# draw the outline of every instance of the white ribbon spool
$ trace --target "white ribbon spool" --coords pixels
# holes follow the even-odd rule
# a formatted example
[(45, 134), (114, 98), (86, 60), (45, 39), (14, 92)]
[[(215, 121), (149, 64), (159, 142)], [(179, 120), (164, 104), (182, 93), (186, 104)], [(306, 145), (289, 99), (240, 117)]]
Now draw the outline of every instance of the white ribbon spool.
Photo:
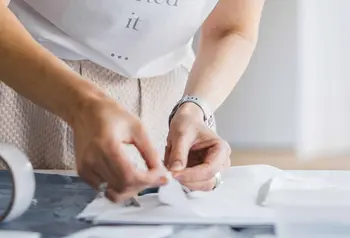
[(26, 155), (17, 149), (9, 145), (5, 144), (0, 144), (0, 160), (4, 162), (7, 166), (11, 174), (13, 186), (10, 204), (3, 214), (0, 214), (0, 222), (8, 222), (13, 220), (19, 217), (24, 213), (25, 213), (30, 206), (34, 197), (35, 189), (35, 178), (33, 169), (32, 165)]

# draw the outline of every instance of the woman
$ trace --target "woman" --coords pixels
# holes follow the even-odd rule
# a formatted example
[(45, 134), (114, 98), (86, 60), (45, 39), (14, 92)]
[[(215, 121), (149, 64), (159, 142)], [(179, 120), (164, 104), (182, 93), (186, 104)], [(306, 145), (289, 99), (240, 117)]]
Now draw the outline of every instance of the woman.
[[(228, 96), (246, 68), (256, 45), (260, 18), (265, 0), (99, 0), (0, 0), (0, 75), (2, 83), (0, 89), (0, 142), (12, 143), (28, 154), (35, 168), (48, 169), (77, 169), (79, 175), (96, 190), (102, 184), (108, 183), (107, 195), (113, 202), (130, 198), (146, 187), (163, 185), (166, 181), (164, 164), (182, 184), (193, 190), (212, 190), (218, 185), (218, 172), (229, 166), (230, 148), (216, 133), (212, 115)], [(194, 60), (190, 41), (200, 26), (202, 30), (197, 56)]]

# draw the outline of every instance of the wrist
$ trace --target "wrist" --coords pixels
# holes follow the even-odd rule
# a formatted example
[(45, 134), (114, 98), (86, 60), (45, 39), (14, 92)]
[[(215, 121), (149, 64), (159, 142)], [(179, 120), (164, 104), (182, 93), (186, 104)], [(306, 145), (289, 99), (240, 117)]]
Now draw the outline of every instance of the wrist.
[(207, 127), (215, 129), (215, 119), (212, 113), (211, 114), (210, 106), (203, 100), (196, 96), (189, 96), (187, 95), (182, 97), (174, 107), (169, 117), (169, 127), (174, 116), (178, 117), (181, 116), (192, 120), (199, 121), (203, 122)]
[(79, 85), (75, 85), (71, 90), (70, 97), (66, 97), (70, 103), (64, 110), (64, 119), (71, 127), (74, 124), (79, 123), (83, 120), (91, 116), (91, 112), (101, 105), (102, 101), (106, 100), (107, 96), (101, 91), (91, 83), (85, 80), (80, 80)]
[(179, 107), (174, 116), (174, 118), (178, 117), (182, 117), (191, 118), (192, 120), (204, 123), (204, 116), (203, 112), (198, 105), (195, 104), (190, 102), (186, 102)]

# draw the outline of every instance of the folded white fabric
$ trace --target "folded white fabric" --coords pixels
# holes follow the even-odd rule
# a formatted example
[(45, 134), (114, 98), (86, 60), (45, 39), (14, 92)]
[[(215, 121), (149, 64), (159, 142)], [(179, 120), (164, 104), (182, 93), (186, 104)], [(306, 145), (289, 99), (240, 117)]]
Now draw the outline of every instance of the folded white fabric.
[[(281, 191), (285, 190), (294, 191), (306, 190), (311, 191), (321, 190), (332, 188), (335, 190), (344, 188), (338, 184), (326, 179), (311, 176), (307, 178), (266, 165), (252, 165), (248, 166), (243, 166), (233, 167), (223, 173), (223, 178), (224, 184), (214, 191), (198, 193), (203, 196), (190, 196), (185, 195), (179, 183), (175, 180), (171, 180), (167, 186), (160, 188), (159, 194), (151, 194), (139, 197), (141, 207), (128, 207), (126, 208), (119, 204), (114, 204), (103, 198), (97, 199), (87, 206), (82, 213), (77, 216), (79, 218), (92, 220), (96, 224), (153, 224), (206, 224), (215, 225), (219, 224), (228, 225), (271, 225), (274, 221), (274, 215), (273, 211), (269, 205), (269, 195), (274, 191)], [(347, 184), (349, 189), (350, 184)]]
[(39, 238), (42, 236), (38, 233), (31, 232), (9, 231), (0, 231), (0, 237), (13, 238)]
[(346, 186), (343, 184), (336, 183), (325, 178), (319, 177), (309, 177), (307, 178), (303, 177), (299, 177), (290, 173), (283, 172), (285, 173), (279, 173), (269, 180), (260, 188), (258, 195), (258, 204), (264, 206), (271, 206), (271, 197), (274, 193), (278, 192), (279, 194), (283, 193), (293, 193), (297, 196), (305, 192), (311, 193), (324, 194), (324, 196), (331, 192), (342, 192), (343, 194), (348, 193), (350, 194), (350, 185)]
[(247, 237), (241, 236), (241, 234), (232, 230), (231, 227), (227, 226), (207, 226), (203, 227), (186, 227), (182, 229), (170, 237), (173, 238), (204, 238), (202, 237), (209, 238), (250, 238), (252, 237)]
[(64, 238), (93, 238), (91, 237), (100, 238), (113, 238), (118, 237), (139, 238), (139, 237), (146, 238), (165, 238), (171, 236), (173, 233), (173, 227), (169, 226), (145, 226), (147, 227), (139, 226), (131, 226), (109, 227), (111, 226), (106, 227), (100, 226), (102, 227), (96, 227), (83, 230)]
[(183, 190), (182, 185), (175, 179), (170, 174), (168, 177), (168, 183), (165, 185), (159, 188), (158, 195), (159, 202), (165, 205), (167, 205), (175, 207), (184, 208), (190, 209), (190, 206), (188, 202), (187, 196)]
[(167, 186), (160, 188), (159, 194), (151, 194), (138, 197), (141, 207), (128, 207), (126, 208), (119, 204), (114, 204), (103, 198), (97, 199), (87, 206), (82, 213), (78, 214), (78, 218), (92, 220), (98, 224), (110, 223), (127, 224), (173, 224), (184, 223), (189, 224), (193, 223), (198, 224), (221, 224), (224, 219), (228, 223), (232, 222), (226, 219), (231, 217), (235, 223), (257, 223), (271, 221), (271, 212), (267, 209), (256, 204), (257, 191), (267, 180), (282, 172), (278, 169), (270, 166), (262, 165), (244, 166), (235, 167), (223, 172), (223, 177), (224, 183), (216, 190), (209, 192), (195, 192), (185, 197), (181, 187), (176, 180), (171, 180)]
[(116, 227), (106, 226), (100, 226), (83, 230), (66, 237), (64, 238), (89, 238), (96, 237), (111, 238), (120, 237), (137, 238), (141, 237), (146, 238), (164, 238), (168, 237), (175, 238), (200, 238), (204, 237), (209, 238), (218, 238), (216, 237), (225, 238), (252, 238), (254, 237), (241, 236), (239, 232), (235, 232), (228, 226), (216, 226), (196, 227), (187, 226), (180, 229), (175, 229), (171, 226), (120, 226)]

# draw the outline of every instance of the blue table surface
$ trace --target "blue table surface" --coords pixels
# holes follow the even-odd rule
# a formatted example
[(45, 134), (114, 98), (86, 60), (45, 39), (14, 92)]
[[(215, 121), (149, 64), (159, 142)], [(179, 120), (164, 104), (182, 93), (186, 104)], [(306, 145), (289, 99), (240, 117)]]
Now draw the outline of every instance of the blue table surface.
[[(26, 213), (16, 220), (9, 223), (0, 224), (0, 229), (5, 230), (27, 231), (40, 232), (43, 238), (53, 238), (62, 237), (91, 226), (85, 222), (77, 220), (75, 217), (83, 210), (85, 206), (93, 200), (96, 195), (94, 191), (77, 177), (71, 177), (59, 175), (35, 174), (36, 182), (36, 186), (35, 199), (37, 200), (37, 204), (33, 204)], [(9, 173), (6, 171), (0, 171), (0, 204), (5, 204), (8, 202), (11, 191), (11, 183)]]
[[(61, 238), (67, 236), (80, 230), (92, 227), (92, 225), (75, 218), (84, 208), (88, 203), (92, 202), (96, 195), (96, 193), (78, 177), (73, 177), (61, 175), (45, 174), (40, 174), (35, 174), (36, 186), (35, 198), (38, 203), (32, 204), (28, 211), (16, 220), (9, 223), (0, 224), (0, 230), (32, 231), (41, 233), (42, 238)], [(0, 171), (0, 210), (6, 206), (10, 198), (12, 188), (10, 174), (6, 171)], [(269, 234), (274, 233), (271, 227), (262, 229)], [(152, 192), (156, 192), (155, 188), (146, 191), (146, 193)], [(236, 230), (245, 230), (236, 228)], [(184, 228), (187, 226), (181, 226)]]

